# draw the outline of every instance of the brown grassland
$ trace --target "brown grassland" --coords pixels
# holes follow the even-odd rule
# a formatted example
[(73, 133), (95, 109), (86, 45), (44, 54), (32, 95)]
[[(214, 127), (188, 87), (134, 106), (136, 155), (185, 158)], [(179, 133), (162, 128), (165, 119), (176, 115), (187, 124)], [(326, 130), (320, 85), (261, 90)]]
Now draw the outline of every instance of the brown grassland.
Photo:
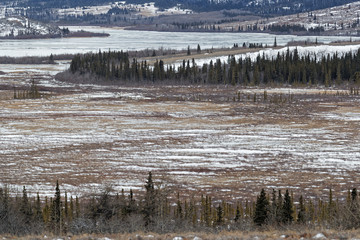
[[(0, 184), (9, 186), (11, 192), (21, 194), (21, 187), (26, 185), (29, 195), (54, 196), (54, 182), (59, 179), (62, 191), (67, 191), (70, 195), (85, 196), (97, 193), (109, 185), (116, 191), (134, 189), (135, 193), (144, 190), (144, 182), (149, 171), (153, 172), (157, 186), (168, 189), (174, 199), (178, 191), (183, 199), (204, 194), (216, 197), (214, 201), (223, 199), (229, 202), (254, 200), (260, 189), (291, 189), (296, 200), (301, 193), (307, 198), (326, 199), (331, 187), (336, 198), (344, 199), (349, 188), (358, 188), (359, 178), (360, 108), (358, 95), (350, 95), (348, 89), (296, 88), (256, 88), (236, 86), (131, 86), (72, 84), (55, 81), (52, 76), (43, 73), (45, 68), (47, 72), (53, 66), (43, 66), (39, 72), (29, 72), (16, 69), (1, 76), (0, 107), (0, 157), (1, 163)], [(110, 239), (172, 239), (180, 236), (187, 240), (197, 237), (203, 239), (289, 239), (312, 238), (321, 232), (326, 238), (343, 239), (360, 237), (359, 231), (338, 232), (322, 229), (305, 229), (268, 230), (257, 232), (183, 233), (161, 235), (144, 233), (109, 235)], [(32, 78), (37, 80), (38, 87), (44, 97), (40, 99), (13, 99), (13, 86), (19, 90), (27, 89)], [(104, 239), (104, 236), (69, 236), (69, 239)], [(22, 239), (41, 239), (45, 236), (28, 236)], [(4, 236), (5, 240), (19, 237)]]
[(356, 187), (360, 176), (358, 171), (359, 121), (359, 96), (348, 95), (348, 90), (300, 89), (277, 88), (265, 89), (224, 86), (166, 86), (131, 87), (84, 85), (50, 84), (44, 80), (39, 80), (39, 89), (49, 95), (42, 99), (12, 100), (12, 90), (2, 91), (0, 117), (2, 137), (0, 146), (2, 166), (1, 171), (1, 183), (20, 189), (23, 184), (29, 189), (30, 194), (53, 195), (54, 182), (58, 179), (65, 190), (74, 195), (84, 195), (98, 191), (108, 185), (118, 190), (132, 188), (136, 191), (143, 191), (143, 184), (148, 172), (152, 171), (159, 184), (165, 187), (179, 191), (186, 196), (205, 194), (214, 195), (231, 201), (253, 199), (261, 188), (290, 189), (295, 192), (300, 191), (305, 195), (316, 197), (327, 196), (331, 187), (338, 196), (344, 196), (348, 189)]

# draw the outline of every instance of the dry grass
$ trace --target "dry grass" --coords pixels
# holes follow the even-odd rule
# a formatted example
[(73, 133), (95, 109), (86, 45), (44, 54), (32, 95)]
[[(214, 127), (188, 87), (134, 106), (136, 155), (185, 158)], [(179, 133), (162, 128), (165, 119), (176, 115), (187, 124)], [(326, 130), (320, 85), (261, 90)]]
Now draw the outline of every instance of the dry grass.
[[(75, 195), (81, 195), (96, 191), (106, 185), (112, 185), (116, 190), (133, 188), (141, 190), (148, 171), (153, 171), (156, 179), (165, 175), (168, 187), (180, 189), (188, 195), (211, 194), (231, 201), (237, 199), (253, 199), (262, 187), (305, 191), (307, 195), (326, 196), (331, 186), (339, 197), (357, 182), (360, 176), (356, 169), (358, 157), (355, 153), (360, 140), (358, 135), (359, 121), (348, 119), (346, 114), (359, 114), (358, 97), (348, 96), (325, 95), (316, 89), (292, 89), (295, 101), (284, 104), (271, 103), (260, 100), (255, 103), (251, 100), (232, 101), (238, 91), (263, 93), (264, 89), (235, 89), (221, 86), (177, 87), (119, 88), (108, 86), (100, 90), (87, 87), (75, 92), (58, 88), (59, 94), (48, 99), (32, 100), (0, 100), (0, 117), (2, 136), (0, 148), (2, 165), (0, 170), (2, 183), (17, 186), (26, 185), (30, 194), (38, 191), (43, 195), (52, 195), (54, 182), (59, 179), (65, 190)], [(267, 89), (270, 94), (288, 93), (290, 89)], [(118, 93), (122, 98), (111, 97), (111, 93)], [(355, 167), (349, 167), (348, 162), (353, 162)], [(326, 161), (334, 158), (336, 162)]]
[(71, 235), (60, 237), (49, 234), (41, 236), (28, 236), (24, 237), (14, 236), (1, 236), (5, 239), (17, 239), (21, 240), (36, 239), (58, 239), (81, 240), (102, 240), (106, 239), (123, 240), (170, 240), (174, 239), (181, 240), (179, 239), (186, 240), (200, 239), (207, 240), (225, 240), (256, 239), (261, 240), (266, 239), (270, 240), (283, 239), (356, 239), (360, 237), (360, 230), (338, 231), (322, 229), (307, 229), (303, 227), (299, 227), (299, 229), (291, 230), (286, 229), (285, 227), (283, 231), (269, 229), (264, 231), (222, 231), (217, 233), (203, 232), (193, 232), (171, 233), (163, 234), (139, 232), (135, 233), (115, 234), (98, 235), (94, 234), (88, 235), (89, 234), (77, 235)]

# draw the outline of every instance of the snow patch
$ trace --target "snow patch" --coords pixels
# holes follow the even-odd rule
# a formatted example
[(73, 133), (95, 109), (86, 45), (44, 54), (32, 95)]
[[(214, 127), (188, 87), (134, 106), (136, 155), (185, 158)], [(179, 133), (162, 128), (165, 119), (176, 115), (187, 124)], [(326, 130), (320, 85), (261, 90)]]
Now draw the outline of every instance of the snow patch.
[(326, 239), (326, 237), (323, 233), (319, 233), (317, 234), (312, 238), (315, 239)]

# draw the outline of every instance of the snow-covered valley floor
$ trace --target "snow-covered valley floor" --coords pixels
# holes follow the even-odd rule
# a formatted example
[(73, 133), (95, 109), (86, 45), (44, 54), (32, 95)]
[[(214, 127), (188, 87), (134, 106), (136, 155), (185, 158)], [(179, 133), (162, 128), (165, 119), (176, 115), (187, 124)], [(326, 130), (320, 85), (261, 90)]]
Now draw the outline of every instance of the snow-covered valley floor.
[[(82, 85), (68, 84), (54, 80), (52, 74), (64, 67), (54, 65), (35, 69), (31, 72), (25, 71), (28, 66), (19, 66), (15, 69), (2, 69), (6, 74), (0, 76), (1, 86), (11, 86), (0, 92), (0, 182), (21, 191), (22, 185), (26, 186), (30, 194), (53, 195), (55, 182), (59, 180), (62, 188), (74, 196), (97, 192), (108, 185), (117, 190), (126, 189), (142, 190), (149, 170), (153, 172), (155, 179), (168, 187), (180, 189), (183, 194), (214, 194), (231, 199), (244, 199), (255, 196), (263, 187), (267, 188), (300, 190), (308, 195), (327, 195), (330, 188), (340, 195), (349, 188), (356, 187), (360, 179), (360, 136), (358, 130), (360, 126), (360, 96), (337, 96), (335, 91), (316, 89), (291, 89), (283, 88), (267, 89), (269, 97), (282, 94), (283, 99), (293, 93), (293, 101), (282, 104), (262, 100), (264, 89), (244, 89), (228, 86), (132, 87)], [(34, 76), (40, 89), (48, 94), (46, 98), (38, 100), (12, 100), (12, 87), (21, 88), (28, 84)], [(257, 93), (257, 103), (253, 101), (253, 94)], [(241, 101), (237, 100), (239, 90)]]

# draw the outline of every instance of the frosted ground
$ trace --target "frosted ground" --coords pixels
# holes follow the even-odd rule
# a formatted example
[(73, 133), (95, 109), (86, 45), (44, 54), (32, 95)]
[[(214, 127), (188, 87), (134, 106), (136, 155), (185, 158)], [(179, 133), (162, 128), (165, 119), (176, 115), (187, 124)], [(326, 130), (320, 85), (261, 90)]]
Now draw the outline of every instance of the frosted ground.
[[(162, 87), (158, 86), (140, 87), (101, 86), (68, 84), (54, 80), (52, 75), (68, 66), (64, 63), (59, 65), (29, 66), (18, 66), (13, 69), (0, 66), (6, 74), (0, 76), (2, 86), (11, 86), (6, 90), (0, 91), (0, 137), (1, 183), (9, 185), (20, 192), (24, 184), (32, 195), (38, 191), (42, 195), (53, 195), (55, 181), (59, 180), (63, 189), (74, 195), (84, 195), (101, 190), (108, 185), (117, 190), (142, 189), (148, 172), (152, 171), (156, 179), (169, 187), (179, 189), (185, 194), (215, 194), (233, 199), (245, 199), (258, 193), (262, 187), (281, 189), (285, 188), (306, 190), (308, 195), (327, 195), (329, 187), (339, 193), (356, 186), (360, 179), (359, 126), (360, 115), (359, 96), (337, 96), (335, 91), (316, 89), (286, 89), (282, 88), (268, 89), (269, 97), (281, 94), (284, 98), (294, 93), (294, 100), (284, 105), (260, 101), (264, 89), (245, 89), (230, 87)], [(48, 96), (40, 100), (12, 100), (12, 87), (19, 89), (29, 85), (31, 78), (37, 79), (40, 90)], [(259, 103), (252, 102), (254, 92), (258, 95)], [(236, 100), (240, 90), (241, 101)]]

